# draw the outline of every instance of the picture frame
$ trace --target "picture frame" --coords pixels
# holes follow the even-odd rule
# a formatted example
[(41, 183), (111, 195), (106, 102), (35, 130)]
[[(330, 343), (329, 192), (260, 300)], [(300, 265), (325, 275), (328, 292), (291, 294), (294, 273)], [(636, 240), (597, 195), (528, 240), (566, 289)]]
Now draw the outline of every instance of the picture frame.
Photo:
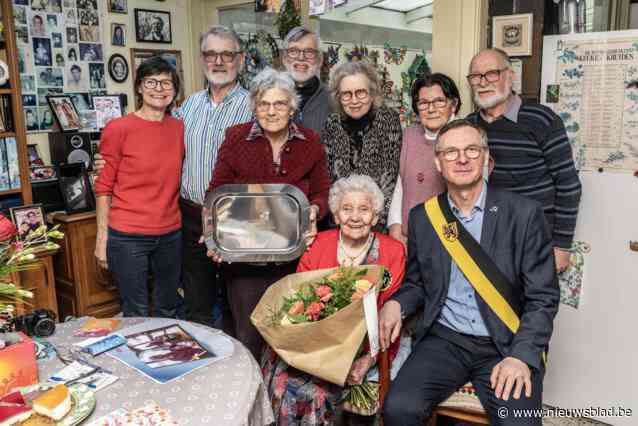
[(110, 56), (108, 63), (108, 67), (109, 75), (113, 81), (118, 83), (122, 83), (126, 81), (128, 77), (129, 73), (129, 66), (124, 56), (120, 54), (114, 54)]
[(127, 14), (128, 12), (127, 4), (127, 0), (108, 0), (108, 12), (111, 13)]
[(168, 44), (172, 43), (172, 39), (171, 16), (169, 11), (165, 11), (142, 9), (134, 8), (134, 16), (136, 39), (137, 42), (157, 43), (164, 43)]
[(126, 25), (118, 23), (111, 23), (111, 46), (119, 46), (124, 47), (126, 44)]
[(81, 126), (81, 122), (79, 114), (72, 100), (72, 97), (68, 95), (47, 95), (47, 100), (51, 109), (53, 112), (61, 132), (68, 132), (80, 130)]
[(37, 166), (42, 166), (45, 164), (44, 163), (40, 156), (38, 146), (38, 145), (34, 143), (32, 144), (27, 144), (27, 154), (29, 165), (30, 167)]
[(57, 180), (57, 174), (56, 170), (54, 166), (32, 166), (30, 169), (30, 182), (37, 182), (50, 181)]
[[(10, 208), (10, 216), (16, 227), (17, 231), (16, 237), (18, 241), (22, 241), (38, 229), (43, 225), (46, 227), (46, 222), (44, 210), (41, 204), (33, 204)], [(34, 242), (47, 242), (46, 232), (42, 237), (32, 240)]]
[(86, 168), (83, 162), (65, 163), (59, 165), (57, 170), (58, 176), (58, 182), (64, 203), (65, 209), (68, 214), (94, 210), (95, 208), (95, 197), (91, 186)]
[(121, 99), (119, 95), (102, 95), (98, 96), (92, 96), (94, 109), (96, 112), (96, 124), (98, 129), (103, 129), (108, 122), (116, 118), (122, 117), (123, 113), (121, 103)]
[[(155, 56), (159, 56), (173, 65), (176, 69), (181, 81), (184, 82), (184, 75), (181, 51), (177, 50), (153, 49), (133, 48), (135, 49), (131, 49), (131, 68), (133, 79), (134, 80), (139, 65), (145, 60)], [(184, 99), (183, 83), (179, 93), (177, 95), (176, 101), (179, 106)], [(136, 102), (140, 94), (134, 92)]]
[(497, 16), (492, 17), (492, 46), (506, 52), (510, 57), (525, 56), (531, 56), (533, 52), (533, 13), (511, 15)]

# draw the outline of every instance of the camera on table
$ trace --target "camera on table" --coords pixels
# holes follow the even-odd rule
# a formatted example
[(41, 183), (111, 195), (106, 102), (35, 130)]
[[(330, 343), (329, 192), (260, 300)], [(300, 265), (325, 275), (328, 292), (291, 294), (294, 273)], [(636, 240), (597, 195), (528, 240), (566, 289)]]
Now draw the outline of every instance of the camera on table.
[(55, 313), (47, 309), (36, 309), (31, 313), (15, 317), (13, 320), (15, 331), (21, 331), (30, 336), (43, 337), (51, 336), (55, 330), (55, 320), (56, 316)]

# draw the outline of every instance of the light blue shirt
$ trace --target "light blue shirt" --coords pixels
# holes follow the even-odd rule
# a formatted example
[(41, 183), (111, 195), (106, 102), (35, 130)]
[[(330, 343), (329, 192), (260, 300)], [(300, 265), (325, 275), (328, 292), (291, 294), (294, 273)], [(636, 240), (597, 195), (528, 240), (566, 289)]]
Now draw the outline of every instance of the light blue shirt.
[(188, 97), (182, 106), (176, 111), (175, 116), (183, 120), (185, 129), (185, 155), (183, 163), (180, 195), (184, 198), (200, 204), (204, 202), (205, 194), (213, 175), (213, 170), (217, 157), (218, 150), (224, 140), (226, 128), (250, 121), (252, 117), (252, 111), (249, 104), (249, 96), (247, 91), (237, 84), (218, 105), (213, 103), (208, 90), (202, 90)]
[[(455, 262), (451, 260), (450, 282), (447, 297), (438, 320), (439, 323), (460, 333), (481, 336), (490, 336), (479, 310), (476, 300), (477, 295), (474, 289)], [(476, 241), (480, 242), (484, 213), (487, 186), (484, 181), (482, 191), (475, 204), (469, 217), (463, 217), (461, 211), (456, 207), (448, 193), (448, 200), (454, 214)]]

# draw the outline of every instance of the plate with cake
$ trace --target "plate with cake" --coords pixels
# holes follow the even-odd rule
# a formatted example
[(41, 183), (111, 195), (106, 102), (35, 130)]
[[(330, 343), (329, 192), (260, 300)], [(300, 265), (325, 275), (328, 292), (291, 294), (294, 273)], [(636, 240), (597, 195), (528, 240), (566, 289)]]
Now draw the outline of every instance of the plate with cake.
[(62, 384), (52, 387), (48, 384), (33, 385), (4, 396), (0, 401), (0, 426), (11, 426), (15, 425), (26, 426), (42, 426), (46, 425), (65, 426), (74, 426), (79, 424), (91, 414), (96, 404), (95, 394), (89, 387), (83, 384), (78, 383), (68, 387)]

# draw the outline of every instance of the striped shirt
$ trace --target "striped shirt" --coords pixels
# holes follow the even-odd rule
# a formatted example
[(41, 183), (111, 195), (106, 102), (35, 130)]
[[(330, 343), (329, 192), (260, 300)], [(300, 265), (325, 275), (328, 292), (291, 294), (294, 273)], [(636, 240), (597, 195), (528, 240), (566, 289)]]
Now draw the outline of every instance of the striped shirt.
[(213, 169), (216, 162), (218, 150), (224, 139), (225, 132), (227, 128), (238, 124), (250, 121), (252, 117), (252, 112), (249, 103), (249, 96), (247, 91), (237, 84), (218, 105), (213, 103), (208, 90), (199, 91), (190, 96), (176, 112), (175, 116), (183, 120), (185, 131), (185, 155), (182, 170), (181, 188), (180, 193), (181, 197), (203, 205), (206, 191), (213, 176)]
[(515, 192), (541, 202), (552, 233), (554, 246), (569, 250), (573, 239), (581, 193), (581, 184), (574, 164), (572, 150), (562, 120), (549, 108), (540, 104), (530, 103), (523, 104), (517, 94), (509, 99), (507, 112), (489, 124), (479, 112), (471, 113), (467, 119), (486, 128), (490, 153), (495, 162), (494, 170), (490, 177), (491, 186)]

